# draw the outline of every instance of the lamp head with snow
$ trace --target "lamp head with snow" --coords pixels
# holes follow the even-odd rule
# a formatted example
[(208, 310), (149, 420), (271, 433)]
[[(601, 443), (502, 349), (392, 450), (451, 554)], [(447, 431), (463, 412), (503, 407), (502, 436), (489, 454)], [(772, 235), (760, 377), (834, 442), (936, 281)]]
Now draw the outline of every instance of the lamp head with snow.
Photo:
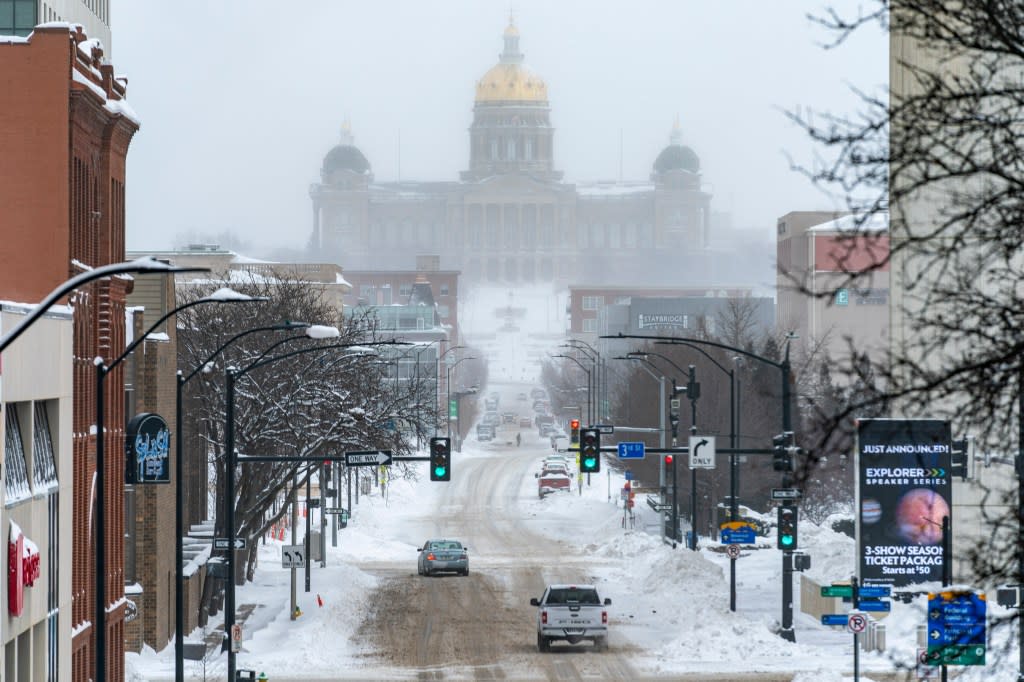
[(340, 331), (336, 326), (318, 325), (315, 324), (305, 327), (305, 333), (309, 338), (318, 339), (322, 339), (337, 338), (341, 336)]
[(205, 302), (261, 302), (270, 301), (269, 297), (260, 296), (256, 297), (238, 292), (228, 287), (223, 287), (200, 299)]

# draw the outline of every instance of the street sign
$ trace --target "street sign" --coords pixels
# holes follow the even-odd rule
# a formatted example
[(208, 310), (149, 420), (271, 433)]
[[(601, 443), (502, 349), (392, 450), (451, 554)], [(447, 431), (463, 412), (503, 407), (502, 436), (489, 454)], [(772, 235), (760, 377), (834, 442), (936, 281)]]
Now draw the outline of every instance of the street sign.
[[(219, 550), (226, 550), (230, 548), (229, 538), (215, 538), (214, 543), (214, 549)], [(234, 538), (235, 550), (242, 550), (246, 549), (246, 538)]]
[(858, 596), (863, 599), (870, 599), (887, 597), (891, 597), (891, 587), (887, 585), (866, 585), (860, 587), (858, 591)]
[(827, 586), (821, 586), (820, 593), (822, 597), (847, 598), (852, 598), (853, 593), (853, 589), (852, 585), (840, 585), (835, 584)]
[(860, 598), (859, 601), (859, 608), (864, 611), (875, 612), (889, 612), (891, 609), (891, 602), (887, 600), (870, 599)]
[(282, 568), (304, 568), (306, 563), (305, 558), (305, 547), (301, 544), (296, 545), (282, 545)]
[(823, 625), (832, 626), (847, 626), (848, 622), (848, 618), (846, 614), (823, 614), (821, 617), (821, 621)]
[(986, 602), (984, 593), (976, 591), (948, 591), (929, 594), (928, 609), (928, 658), (933, 665), (984, 665), (986, 649)]
[(242, 624), (236, 623), (231, 626), (231, 649), (232, 653), (237, 653), (241, 652), (243, 635)]
[(773, 489), (771, 491), (771, 500), (799, 500), (802, 496), (801, 490), (789, 488), (783, 489)]
[(612, 435), (614, 432), (614, 425), (608, 424), (596, 424), (593, 428), (597, 429), (601, 434), (606, 435)]
[(361, 451), (345, 452), (345, 459), (346, 466), (362, 466), (385, 465), (390, 465), (392, 461), (392, 450), (381, 450), (379, 451)]
[(655, 511), (658, 512), (665, 512), (671, 510), (671, 504), (667, 504), (656, 502), (658, 501), (654, 498), (650, 496), (646, 497), (648, 505)]
[(738, 559), (741, 553), (741, 550), (738, 544), (731, 544), (727, 546), (726, 551), (727, 556), (731, 559)]
[(747, 544), (754, 544), (756, 541), (756, 531), (750, 527), (744, 528), (723, 528), (720, 532), (721, 542), (728, 545)]
[(865, 614), (856, 612), (851, 612), (848, 616), (847, 626), (850, 632), (857, 634), (861, 633), (867, 628), (867, 617)]
[(694, 469), (700, 468), (715, 469), (715, 436), (689, 436), (689, 468)]
[(328, 507), (324, 509), (324, 513), (329, 515), (332, 514), (347, 514), (347, 510), (342, 507)]
[(618, 457), (621, 459), (641, 459), (645, 457), (645, 443), (641, 442), (620, 442), (617, 447), (618, 451)]
[(449, 419), (456, 419), (458, 416), (458, 399), (454, 399), (449, 401)]

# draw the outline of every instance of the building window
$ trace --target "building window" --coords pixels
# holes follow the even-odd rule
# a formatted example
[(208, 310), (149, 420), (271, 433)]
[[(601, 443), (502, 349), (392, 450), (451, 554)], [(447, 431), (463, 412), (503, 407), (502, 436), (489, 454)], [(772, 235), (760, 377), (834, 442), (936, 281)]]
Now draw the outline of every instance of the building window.
[(442, 296), (448, 296), (449, 294), (449, 285), (447, 284), (441, 284), (439, 289), (441, 297)]
[(406, 298), (412, 295), (413, 285), (410, 283), (400, 284), (400, 298)]
[(600, 309), (602, 297), (598, 296), (584, 296), (582, 300), (582, 309), (595, 311)]
[(16, 406), (9, 403), (6, 409), (6, 423), (5, 446), (4, 450), (6, 501), (8, 505), (31, 497), (31, 490), (29, 482), (27, 464)]
[(490, 145), (490, 156), (491, 160), (498, 160), (498, 139), (492, 139)]
[(595, 318), (583, 318), (582, 321), (582, 331), (589, 333), (597, 333), (597, 324), (598, 320)]
[(526, 138), (524, 146), (524, 159), (527, 161), (531, 161), (533, 158), (533, 148), (532, 139)]
[(33, 446), (33, 479), (36, 490), (41, 491), (54, 490), (57, 486), (57, 477), (51, 433), (49, 426), (48, 416), (45, 402), (35, 402), (34, 407)]
[(381, 304), (384, 305), (392, 305), (392, 290), (390, 284), (384, 284), (381, 288), (382, 297)]
[(507, 159), (511, 161), (516, 160), (516, 139), (511, 139), (507, 141)]
[(361, 284), (359, 290), (359, 299), (369, 304), (374, 303), (373, 297), (374, 295), (374, 287), (369, 284)]
[(29, 35), (37, 24), (41, 22), (37, 21), (37, 0), (0, 0), (0, 35), (12, 35), (24, 37)]

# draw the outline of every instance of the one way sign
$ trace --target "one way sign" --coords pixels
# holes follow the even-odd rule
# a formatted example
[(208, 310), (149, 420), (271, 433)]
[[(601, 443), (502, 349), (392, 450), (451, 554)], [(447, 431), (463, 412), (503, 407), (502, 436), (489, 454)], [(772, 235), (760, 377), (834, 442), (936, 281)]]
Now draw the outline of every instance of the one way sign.
[(382, 450), (380, 451), (351, 451), (345, 453), (345, 465), (350, 467), (355, 466), (390, 465), (392, 461), (392, 450)]
[(305, 558), (305, 546), (300, 544), (298, 545), (286, 545), (282, 546), (282, 568), (304, 568), (306, 563)]
[(715, 468), (715, 436), (689, 436), (689, 469), (695, 469), (702, 468), (711, 469)]
[[(214, 538), (214, 548), (217, 550), (227, 550), (230, 546), (229, 538)], [(246, 538), (234, 538), (234, 545), (236, 550), (242, 550), (246, 549)]]

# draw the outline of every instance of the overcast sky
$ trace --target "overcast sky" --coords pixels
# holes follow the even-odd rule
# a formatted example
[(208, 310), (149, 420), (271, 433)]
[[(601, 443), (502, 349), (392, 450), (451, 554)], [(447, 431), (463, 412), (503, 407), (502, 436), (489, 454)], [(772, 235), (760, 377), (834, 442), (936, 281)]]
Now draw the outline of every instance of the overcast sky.
[(468, 135), (476, 81), (497, 61), (511, 5), (520, 31), (525, 63), (547, 82), (554, 127), (556, 164), (571, 182), (620, 178), (644, 181), (678, 114), (685, 142), (699, 154), (713, 210), (731, 212), (735, 225), (762, 228), (768, 239), (777, 217), (791, 210), (834, 207), (831, 201), (790, 169), (786, 154), (809, 162), (814, 149), (781, 110), (856, 111), (851, 85), (877, 92), (887, 80), (887, 41), (878, 29), (863, 33), (835, 51), (821, 49), (829, 35), (806, 18), (827, 6), (820, 0), (676, 0), (625, 2), (621, 0), (397, 0), (308, 0), (301, 2), (181, 0), (177, 2), (117, 2), (112, 9), (112, 51), (115, 72), (129, 77), (129, 101), (143, 121), (128, 154), (128, 249), (165, 249), (190, 230), (214, 235), (230, 229), (256, 248), (305, 246), (313, 223), (308, 186), (317, 181), (323, 156), (338, 142), (341, 123), (347, 118), (377, 180), (454, 180), (468, 164)]

